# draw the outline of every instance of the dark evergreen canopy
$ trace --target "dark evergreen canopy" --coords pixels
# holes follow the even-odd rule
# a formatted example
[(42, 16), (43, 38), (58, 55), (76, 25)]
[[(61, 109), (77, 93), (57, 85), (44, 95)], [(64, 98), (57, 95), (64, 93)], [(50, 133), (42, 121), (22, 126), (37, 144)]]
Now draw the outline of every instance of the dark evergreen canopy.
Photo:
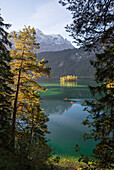
[[(98, 141), (98, 143), (93, 151), (93, 154), (91, 158), (91, 162), (93, 162), (94, 167), (98, 169), (107, 169), (113, 168), (113, 154), (114, 142), (113, 138), (114, 126), (113, 127), (114, 121), (114, 81), (114, 50), (113, 39), (114, 41), (113, 33), (114, 29), (113, 24), (113, 0), (60, 0), (59, 2), (64, 6), (66, 5), (68, 10), (72, 11), (73, 19), (73, 23), (69, 26), (67, 25), (66, 29), (75, 40), (80, 46), (93, 47), (97, 47), (102, 50), (96, 55), (96, 60), (90, 63), (96, 68), (95, 80), (97, 83), (97, 87), (89, 87), (92, 93), (95, 100), (85, 102), (85, 109), (90, 113), (84, 122), (83, 120), (83, 124), (92, 127), (90, 134), (85, 134), (85, 139), (89, 139), (93, 138)], [(79, 160), (83, 160), (87, 165), (89, 160), (86, 154), (85, 158), (82, 154)], [(96, 94), (99, 94), (99, 98), (96, 98)], [(76, 151), (78, 151), (78, 145), (76, 145)]]
[(67, 7), (67, 9), (71, 11), (73, 17), (72, 18), (73, 22), (69, 25), (66, 26), (66, 29), (74, 39), (75, 41), (79, 46), (88, 45), (90, 46), (94, 44), (95, 45), (97, 41), (101, 40), (102, 41), (103, 41), (110, 37), (112, 33), (113, 19), (113, 0), (61, 0), (59, 1), (62, 5)]
[(4, 159), (8, 161), (9, 158), (10, 160), (10, 156), (8, 156), (11, 150), (11, 142), (10, 144), (11, 138), (11, 113), (12, 109), (11, 104), (11, 95), (12, 93), (11, 86), (13, 82), (12, 81), (12, 75), (10, 71), (10, 67), (9, 64), (11, 60), (11, 59), (8, 48), (12, 45), (11, 44), (8, 39), (8, 34), (5, 30), (5, 28), (9, 28), (10, 26), (9, 24), (5, 24), (3, 19), (0, 15), (0, 168), (5, 167), (5, 163), (3, 163), (3, 161)]

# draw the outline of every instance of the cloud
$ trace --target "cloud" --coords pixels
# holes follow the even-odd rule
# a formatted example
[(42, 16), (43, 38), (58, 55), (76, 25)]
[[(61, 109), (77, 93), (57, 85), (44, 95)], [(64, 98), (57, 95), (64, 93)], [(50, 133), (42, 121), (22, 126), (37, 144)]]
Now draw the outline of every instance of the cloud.
[(67, 35), (65, 36), (69, 35), (67, 34), (64, 27), (68, 24), (72, 22), (71, 16), (70, 12), (65, 9), (65, 8), (60, 5), (62, 4), (59, 4), (57, 0), (54, 0), (52, 1), (39, 6), (37, 6), (35, 13), (31, 16), (29, 20), (30, 24), (31, 25), (35, 27), (36, 28), (38, 28), (44, 32), (44, 33), (49, 34), (56, 34), (58, 33), (64, 36)]

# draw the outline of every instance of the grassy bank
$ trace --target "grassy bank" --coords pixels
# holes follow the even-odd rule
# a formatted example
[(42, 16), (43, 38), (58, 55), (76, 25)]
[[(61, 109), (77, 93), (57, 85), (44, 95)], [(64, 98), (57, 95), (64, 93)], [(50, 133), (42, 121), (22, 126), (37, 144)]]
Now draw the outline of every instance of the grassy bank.
[(68, 157), (63, 157), (55, 155), (54, 156), (50, 158), (50, 161), (49, 159), (50, 165), (51, 163), (54, 170), (60, 170), (58, 169), (65, 170), (63, 169), (71, 170), (75, 170), (73, 169), (77, 170), (80, 170), (85, 168), (88, 166), (86, 164), (82, 162), (78, 162), (79, 157), (78, 159), (78, 157), (70, 157), (72, 156)]

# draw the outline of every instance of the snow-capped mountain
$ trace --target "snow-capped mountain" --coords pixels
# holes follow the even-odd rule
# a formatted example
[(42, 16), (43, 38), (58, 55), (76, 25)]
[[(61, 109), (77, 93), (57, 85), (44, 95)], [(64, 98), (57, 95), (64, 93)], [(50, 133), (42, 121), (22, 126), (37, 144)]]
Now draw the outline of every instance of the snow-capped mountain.
[[(54, 34), (46, 35), (41, 31), (39, 29), (35, 29), (36, 31), (36, 42), (40, 44), (39, 47), (40, 45), (40, 50), (39, 48), (38, 53), (44, 52), (55, 51), (60, 51), (68, 49), (72, 49), (76, 48), (71, 44), (71, 42), (66, 39), (65, 39), (59, 34)], [(11, 43), (12, 43), (12, 47), (15, 48), (15, 46), (12, 39), (10, 39)], [(15, 33), (18, 34), (18, 32)]]
[(63, 38), (60, 34), (53, 34), (47, 35), (43, 34), (43, 32), (38, 29), (36, 29), (36, 43), (37, 41), (40, 45), (40, 51), (38, 52), (42, 52), (55, 51), (59, 51), (67, 49), (73, 49), (74, 47), (68, 40)]

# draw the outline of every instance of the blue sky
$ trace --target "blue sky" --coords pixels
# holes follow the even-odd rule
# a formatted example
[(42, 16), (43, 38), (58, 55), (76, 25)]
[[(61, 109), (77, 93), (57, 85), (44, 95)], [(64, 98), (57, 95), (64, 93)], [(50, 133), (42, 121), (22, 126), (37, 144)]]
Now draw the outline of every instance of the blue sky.
[(64, 27), (72, 22), (72, 17), (70, 11), (67, 10), (58, 3), (58, 0), (0, 0), (0, 2), (1, 14), (4, 19), (4, 22), (12, 24), (11, 28), (8, 30), (11, 31), (15, 30), (17, 31), (23, 28), (25, 24), (27, 26), (29, 25), (36, 28), (40, 29), (43, 33), (48, 34), (60, 34), (65, 38), (66, 38), (71, 41), (73, 41), (71, 37), (68, 36), (70, 35), (66, 32)]

